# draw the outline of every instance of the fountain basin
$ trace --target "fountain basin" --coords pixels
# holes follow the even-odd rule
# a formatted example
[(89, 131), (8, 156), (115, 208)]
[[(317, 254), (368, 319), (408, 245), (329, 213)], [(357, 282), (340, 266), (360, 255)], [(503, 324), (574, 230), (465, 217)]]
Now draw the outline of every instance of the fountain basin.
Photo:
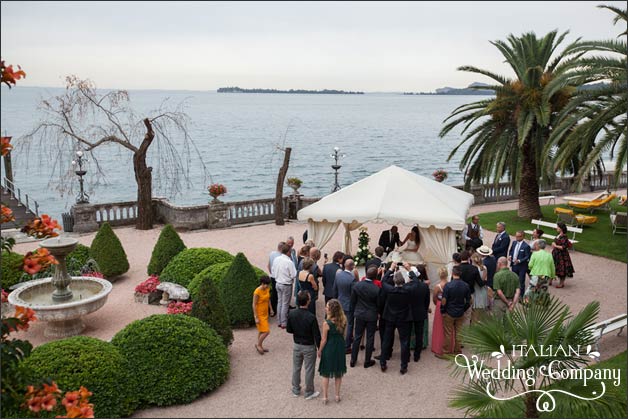
[(81, 317), (99, 309), (104, 305), (112, 288), (112, 284), (107, 280), (91, 277), (72, 277), (68, 287), (72, 292), (72, 299), (62, 302), (54, 301), (52, 295), (55, 288), (52, 282), (52, 278), (46, 278), (34, 281), (11, 292), (8, 297), (9, 303), (15, 306), (21, 306), (33, 309), (38, 320), (48, 322), (43, 335), (53, 338), (64, 338), (80, 334), (86, 328)]

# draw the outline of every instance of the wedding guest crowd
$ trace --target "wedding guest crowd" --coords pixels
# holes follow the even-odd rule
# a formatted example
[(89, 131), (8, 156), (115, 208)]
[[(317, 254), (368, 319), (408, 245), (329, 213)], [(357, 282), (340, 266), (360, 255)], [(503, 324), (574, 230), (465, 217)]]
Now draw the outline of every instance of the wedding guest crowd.
[[(463, 230), (465, 250), (453, 254), (449, 265), (438, 268), (438, 283), (430, 284), (425, 264), (421, 262), (413, 266), (406, 262), (393, 262), (385, 256), (406, 241), (401, 242), (396, 226), (382, 233), (373, 257), (365, 263), (365, 276), (360, 278), (352, 256), (336, 250), (329, 262), (326, 255), (320, 267), (321, 252), (310, 239), (297, 253), (294, 248), (294, 239), (290, 237), (269, 254), (268, 265), (269, 276), (263, 276), (253, 296), (253, 310), (258, 333), (255, 349), (261, 356), (268, 352), (263, 343), (270, 333), (269, 316), (277, 316), (277, 326), (294, 335), (292, 391), (296, 398), (301, 395), (301, 371), (305, 369), (305, 400), (320, 397), (314, 386), (316, 357), (320, 358), (319, 373), (322, 378), (323, 403), (328, 403), (329, 379), (334, 378), (336, 403), (341, 401), (340, 391), (342, 378), (347, 373), (346, 356), (350, 355), (349, 366), (355, 367), (364, 349), (363, 368), (371, 368), (378, 361), (382, 372), (386, 372), (392, 357), (395, 334), (399, 337), (400, 358), (399, 369), (401, 375), (407, 374), (412, 350), (414, 362), (419, 362), (422, 350), (428, 346), (428, 313), (432, 312), (430, 301), (434, 306), (434, 315), (431, 331), (431, 350), (436, 357), (445, 358), (462, 352), (460, 329), (489, 315), (502, 317), (520, 303), (531, 304), (547, 293), (548, 284), (557, 277), (560, 282), (557, 288), (563, 287), (565, 279), (574, 273), (568, 250), (571, 246), (565, 224), (558, 223), (556, 236), (549, 254), (543, 230), (535, 229), (532, 235), (532, 247), (526, 242), (523, 231), (517, 231), (512, 244), (503, 221), (496, 224), (497, 233), (491, 247), (483, 244), (484, 234), (476, 214)], [(316, 314), (316, 302), (320, 291), (324, 295), (325, 305), (324, 320), (320, 328)], [(375, 334), (379, 330), (379, 354), (375, 356)], [(418, 241), (418, 229), (405, 240)], [(290, 305), (292, 295), (296, 295), (295, 308)]]

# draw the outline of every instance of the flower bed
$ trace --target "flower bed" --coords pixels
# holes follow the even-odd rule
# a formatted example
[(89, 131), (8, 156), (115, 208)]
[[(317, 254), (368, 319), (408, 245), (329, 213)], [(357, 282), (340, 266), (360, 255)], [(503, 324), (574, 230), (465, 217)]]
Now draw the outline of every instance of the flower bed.
[(135, 302), (146, 304), (159, 304), (162, 295), (161, 291), (157, 290), (157, 287), (160, 283), (158, 276), (152, 274), (148, 279), (139, 284), (135, 289), (135, 297), (134, 295)]

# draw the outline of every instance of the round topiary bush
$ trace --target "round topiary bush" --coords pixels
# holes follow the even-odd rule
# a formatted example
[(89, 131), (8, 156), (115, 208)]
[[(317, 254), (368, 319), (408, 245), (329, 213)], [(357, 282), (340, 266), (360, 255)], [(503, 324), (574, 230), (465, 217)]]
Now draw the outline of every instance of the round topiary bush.
[(1, 268), (0, 282), (1, 288), (8, 291), (10, 287), (20, 282), (24, 272), (22, 268), (24, 256), (15, 252), (10, 252), (2, 251), (1, 256), (0, 270)]
[(90, 255), (97, 263), (101, 270), (101, 273), (107, 278), (115, 277), (123, 274), (128, 271), (129, 267), (128, 259), (120, 241), (112, 229), (109, 223), (105, 222), (101, 226), (92, 243), (90, 251)]
[(195, 276), (203, 270), (218, 263), (230, 262), (235, 258), (230, 254), (223, 250), (211, 248), (192, 248), (184, 250), (175, 256), (161, 273), (160, 278), (160, 282), (171, 282), (179, 284), (187, 288), (189, 284)]
[(225, 276), (222, 280), (220, 285), (222, 300), (230, 319), (232, 326), (247, 326), (254, 323), (254, 317), (252, 307), (252, 303), (253, 293), (259, 284), (259, 280), (253, 267), (242, 253), (238, 253)]
[(230, 368), (228, 352), (220, 337), (209, 327), (199, 319), (185, 315), (157, 314), (132, 322), (114, 336), (112, 342), (129, 361), (130, 371), (137, 380), (136, 393), (141, 402), (160, 406), (191, 402), (201, 394), (215, 389), (227, 380)]
[(197, 275), (195, 279), (200, 278), (200, 287), (197, 294), (193, 299), (191, 315), (203, 321), (213, 328), (222, 339), (223, 343), (227, 346), (231, 344), (233, 336), (228, 315), (223, 304), (218, 286), (214, 282), (209, 276), (206, 269)]
[(148, 275), (160, 275), (163, 270), (168, 264), (177, 254), (186, 249), (185, 245), (172, 225), (167, 224), (162, 230), (153, 250), (150, 262), (147, 268)]
[(94, 404), (95, 417), (118, 417), (130, 415), (137, 406), (138, 401), (135, 381), (129, 370), (127, 361), (117, 348), (110, 343), (86, 336), (76, 336), (70, 338), (49, 342), (35, 348), (29, 357), (25, 359), (24, 366), (31, 369), (42, 377), (48, 377), (54, 380), (63, 391), (74, 391), (84, 386), (93, 394), (89, 401)]
[[(232, 262), (226, 262), (213, 265), (197, 274), (187, 287), (192, 299), (196, 297), (201, 283), (204, 278), (208, 277), (222, 290), (222, 281), (231, 266)], [(264, 271), (256, 267), (253, 267), (258, 280), (263, 276), (267, 275)]]

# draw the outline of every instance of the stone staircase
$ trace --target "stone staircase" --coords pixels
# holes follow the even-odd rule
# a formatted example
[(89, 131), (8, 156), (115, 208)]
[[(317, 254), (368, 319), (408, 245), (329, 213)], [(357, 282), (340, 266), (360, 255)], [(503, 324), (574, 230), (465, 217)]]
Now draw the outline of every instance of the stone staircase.
[(4, 178), (2, 183), (0, 186), (0, 200), (2, 204), (8, 207), (12, 210), (15, 221), (7, 223), (1, 227), (3, 230), (12, 229), (19, 229), (38, 215), (40, 205), (26, 194), (22, 194), (21, 190), (15, 186), (12, 182)]

